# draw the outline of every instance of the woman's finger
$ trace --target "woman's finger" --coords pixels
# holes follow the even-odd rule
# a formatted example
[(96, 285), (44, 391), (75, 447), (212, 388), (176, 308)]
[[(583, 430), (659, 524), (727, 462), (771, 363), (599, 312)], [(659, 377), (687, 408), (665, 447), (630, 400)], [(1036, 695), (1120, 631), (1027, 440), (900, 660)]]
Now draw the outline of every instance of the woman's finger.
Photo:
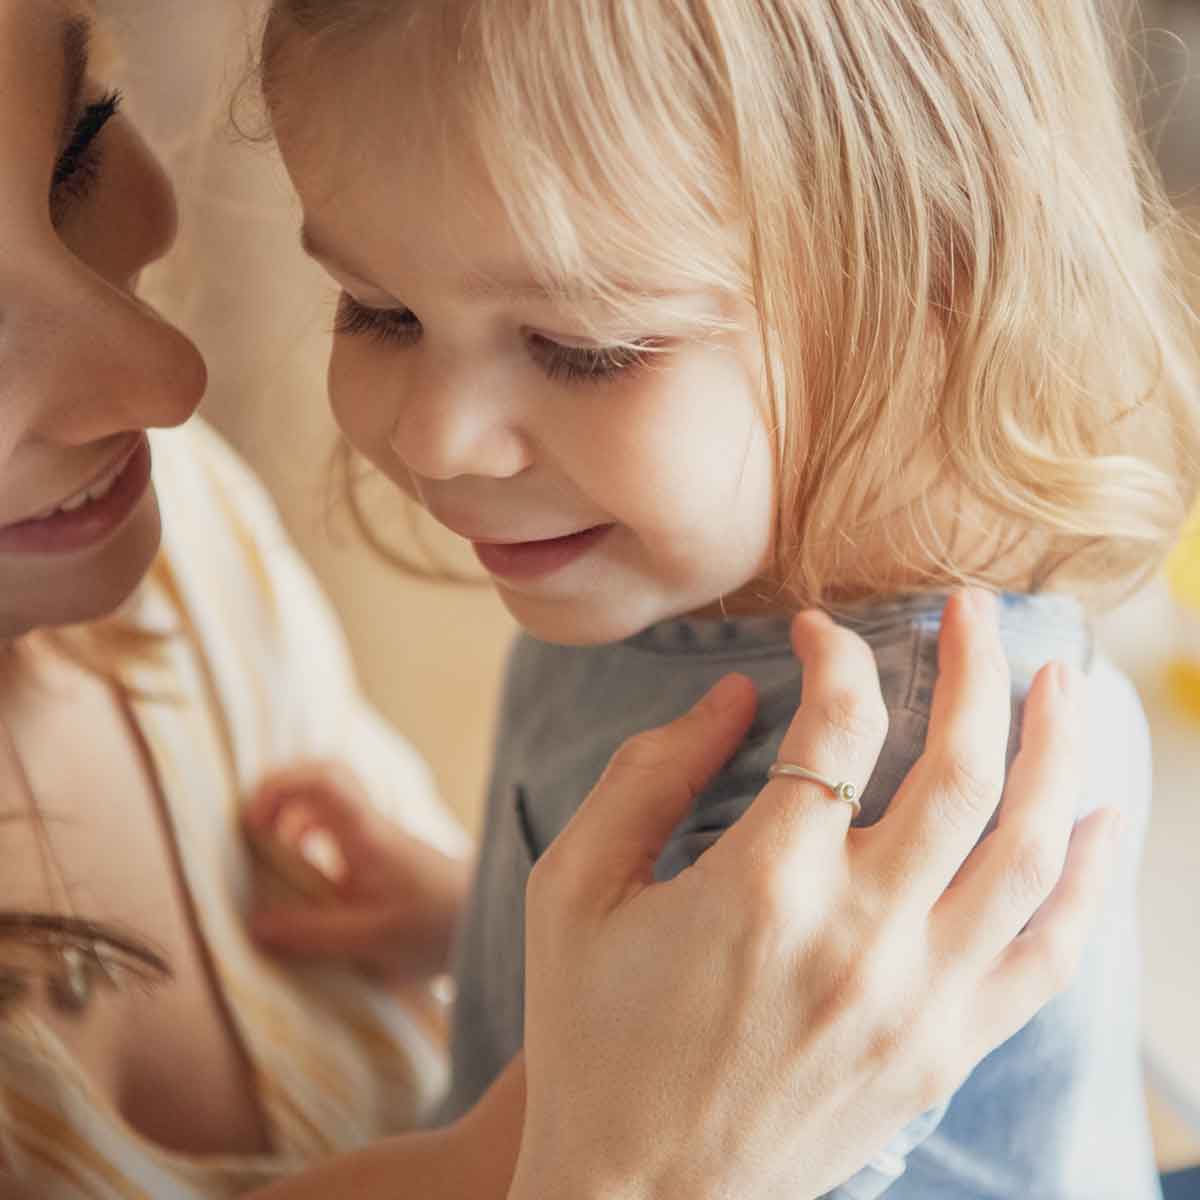
[(983, 832), (1002, 795), (1011, 709), (1011, 686), (1007, 662), (999, 642), (995, 598), (980, 589), (968, 589), (952, 596), (945, 608), (939, 638), (939, 669), (925, 749), (884, 815), (870, 833), (867, 853), (877, 878), (890, 880), (890, 891), (906, 905), (928, 913), (954, 876)]
[(975, 848), (949, 888), (934, 907), (935, 937), (959, 958), (972, 958), (983, 966), (992, 961), (1023, 928), (1060, 879), (1079, 803), (1082, 780), (1080, 757), (1082, 711), (1075, 674), (1062, 664), (1050, 663), (1037, 674), (1024, 706), (1021, 746), (1008, 777), (995, 829)]
[(1061, 878), (1043, 905), (983, 978), (973, 1002), (971, 1025), (980, 1041), (966, 1051), (976, 1060), (1023, 1027), (1047, 1002), (1066, 988), (1075, 977), (1081, 957), (1107, 895), (1114, 858), (1120, 844), (1121, 820), (1118, 810), (1106, 809), (1091, 813), (1074, 828)]
[(637, 735), (621, 745), (595, 787), (536, 865), (534, 875), (541, 886), (550, 878), (570, 888), (572, 896), (608, 909), (628, 895), (631, 885), (647, 885), (652, 879), (654, 865), (674, 828), (687, 815), (699, 794), (742, 742), (757, 709), (754, 685), (743, 675), (724, 676), (691, 710), (667, 725)]
[[(793, 647), (803, 667), (801, 704), (782, 740), (777, 759), (819, 773), (834, 783), (850, 783), (860, 795), (870, 777), (887, 734), (888, 720), (874, 655), (864, 640), (818, 611), (802, 613), (793, 622)], [(833, 796), (824, 785), (788, 776), (771, 778), (744, 815), (708, 853), (714, 855), (728, 838), (735, 839), (723, 853), (742, 854), (747, 839), (757, 840), (790, 858), (800, 844), (825, 846), (844, 838), (854, 810), (850, 804)]]

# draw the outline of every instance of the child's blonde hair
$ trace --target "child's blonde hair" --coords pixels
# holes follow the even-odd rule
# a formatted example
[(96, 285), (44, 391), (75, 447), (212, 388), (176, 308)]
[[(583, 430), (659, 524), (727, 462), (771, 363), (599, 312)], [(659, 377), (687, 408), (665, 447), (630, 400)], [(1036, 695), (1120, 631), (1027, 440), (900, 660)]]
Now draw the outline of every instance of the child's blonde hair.
[(1193, 315), (1175, 282), (1174, 217), (1121, 102), (1114, 38), (1090, 0), (459, 0), (274, 0), (264, 43), (264, 82), (276, 119), (286, 119), (291, 56), (347, 48), (386, 20), (404, 58), (395, 75), (407, 92), (406, 124), (446, 134), (441, 144), (478, 151), (535, 271), (587, 314), (598, 303), (625, 313), (652, 313), (665, 284), (717, 289), (751, 300), (759, 317), (778, 457), (777, 584), (790, 603), (810, 603), (974, 581), (1017, 586), (1127, 587), (1156, 566), (1183, 521), (1200, 469)]

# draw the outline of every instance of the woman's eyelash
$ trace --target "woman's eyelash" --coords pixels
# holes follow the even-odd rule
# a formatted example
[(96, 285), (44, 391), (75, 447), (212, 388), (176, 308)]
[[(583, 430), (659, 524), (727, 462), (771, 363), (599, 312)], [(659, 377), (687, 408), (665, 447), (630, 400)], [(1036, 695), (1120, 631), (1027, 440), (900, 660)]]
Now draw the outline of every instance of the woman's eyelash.
[(97, 101), (87, 106), (74, 127), (69, 141), (56, 162), (51, 185), (52, 194), (59, 196), (66, 190), (77, 196), (87, 189), (96, 177), (99, 167), (98, 148), (95, 144), (100, 132), (119, 110), (123, 99), (119, 91), (113, 90)]
[[(574, 382), (603, 382), (633, 371), (644, 365), (650, 356), (658, 347), (657, 341), (651, 339), (633, 344), (607, 347), (567, 347), (536, 333), (527, 338), (531, 355), (548, 378)], [(382, 343), (411, 344), (420, 336), (420, 322), (409, 309), (377, 309), (362, 305), (347, 293), (341, 293), (334, 325), (334, 334), (353, 336), (365, 336)]]

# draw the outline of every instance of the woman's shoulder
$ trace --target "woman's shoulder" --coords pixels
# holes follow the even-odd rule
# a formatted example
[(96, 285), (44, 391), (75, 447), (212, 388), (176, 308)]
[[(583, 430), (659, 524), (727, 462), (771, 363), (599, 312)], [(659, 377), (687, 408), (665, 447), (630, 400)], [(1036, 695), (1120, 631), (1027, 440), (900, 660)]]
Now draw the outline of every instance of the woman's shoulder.
[[(277, 636), (284, 636), (298, 609), (313, 609), (292, 585), (298, 572), (306, 576), (305, 592), (315, 589), (265, 487), (229, 443), (207, 424), (195, 418), (185, 426), (151, 434), (155, 486), (162, 515), (163, 530), (159, 572), (170, 578), (175, 601), (187, 611), (192, 623), (206, 624), (205, 614), (217, 609), (223, 610), (226, 635), (241, 632), (268, 649)], [(319, 613), (323, 626), (331, 623), (323, 612)]]
[(228, 443), (203, 422), (196, 422), (152, 436), (156, 488), (162, 513), (162, 548), (152, 584), (189, 629), (193, 644), (209, 658), (216, 682), (227, 684), (229, 703), (246, 690), (263, 695), (273, 721), (324, 691), (342, 695), (350, 686), (353, 674), (344, 633), (312, 571), (293, 544), (264, 486)]
[(154, 431), (151, 435), (155, 486), (164, 515), (165, 547), (170, 550), (173, 530), (180, 529), (194, 539), (198, 532), (270, 541), (287, 540), (277, 510), (264, 485), (237, 451), (211, 426), (196, 417), (180, 428)]
[(235, 741), (258, 745), (260, 753), (245, 753), (245, 761), (269, 766), (298, 757), (343, 757), (379, 785), (371, 791), (385, 808), (387, 796), (400, 792), (409, 798), (403, 819), (434, 803), (435, 789), (423, 759), (362, 699), (346, 635), (313, 570), (292, 542), (264, 486), (223, 438), (203, 422), (191, 421), (186, 427), (154, 435), (155, 475), (163, 518), (163, 549), (157, 574), (171, 608), (184, 616), (194, 648), (204, 657), (217, 701), (231, 719)]

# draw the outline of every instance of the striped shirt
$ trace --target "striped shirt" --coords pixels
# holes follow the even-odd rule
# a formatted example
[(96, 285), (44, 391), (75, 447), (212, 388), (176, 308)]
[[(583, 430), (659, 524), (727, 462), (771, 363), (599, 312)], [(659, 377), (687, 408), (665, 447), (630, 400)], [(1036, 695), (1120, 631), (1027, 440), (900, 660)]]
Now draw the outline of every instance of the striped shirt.
[(287, 968), (259, 954), (245, 933), (255, 869), (239, 832), (239, 807), (263, 774), (301, 758), (339, 758), (360, 773), (374, 799), (407, 828), (451, 853), (467, 853), (468, 838), (436, 800), (429, 772), (417, 755), (366, 705), (356, 688), (342, 631), (256, 480), (212, 431), (194, 421), (188, 427), (153, 436), (156, 484), (164, 519), (164, 547), (154, 570), (129, 606), (142, 627), (169, 633), (161, 658), (124, 672), (137, 694), (132, 706), (162, 786), (191, 902), (252, 1071), (271, 1136), (271, 1155), (197, 1158), (161, 1148), (135, 1131), (93, 1085), (56, 1035), (33, 1014), (19, 1010), (0, 1021), (0, 1150), (11, 1173), (50, 1200), (222, 1200), (286, 1175), (319, 1157), (411, 1128), (425, 1116), (446, 1082), (441, 1042), (428, 1004), (399, 1002), (394, 994), (350, 972), (326, 967)]

